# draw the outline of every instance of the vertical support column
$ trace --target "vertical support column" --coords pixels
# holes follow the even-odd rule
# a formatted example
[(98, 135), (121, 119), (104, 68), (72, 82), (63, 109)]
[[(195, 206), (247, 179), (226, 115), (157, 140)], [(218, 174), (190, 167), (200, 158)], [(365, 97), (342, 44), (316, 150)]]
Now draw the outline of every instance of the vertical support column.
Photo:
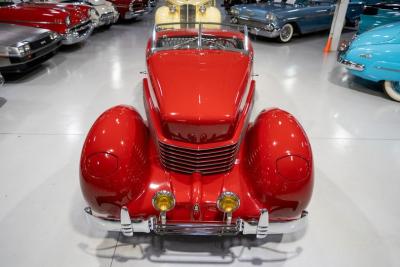
[(335, 11), (332, 23), (330, 32), (327, 43), (324, 49), (324, 53), (325, 52), (337, 51), (339, 44), (342, 31), (345, 21), (347, 10), (349, 4), (349, 0), (338, 0), (337, 2)]

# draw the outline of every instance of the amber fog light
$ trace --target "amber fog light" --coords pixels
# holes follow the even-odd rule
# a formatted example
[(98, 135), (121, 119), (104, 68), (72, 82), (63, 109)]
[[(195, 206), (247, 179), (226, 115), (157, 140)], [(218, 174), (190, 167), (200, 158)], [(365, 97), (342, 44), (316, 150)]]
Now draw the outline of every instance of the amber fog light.
[(219, 197), (217, 201), (217, 206), (220, 211), (226, 213), (231, 213), (238, 209), (240, 205), (240, 200), (238, 196), (235, 193), (231, 192), (223, 192)]
[(157, 192), (154, 196), (152, 201), (153, 207), (157, 210), (161, 212), (166, 212), (174, 208), (175, 204), (175, 198), (171, 192), (164, 190)]

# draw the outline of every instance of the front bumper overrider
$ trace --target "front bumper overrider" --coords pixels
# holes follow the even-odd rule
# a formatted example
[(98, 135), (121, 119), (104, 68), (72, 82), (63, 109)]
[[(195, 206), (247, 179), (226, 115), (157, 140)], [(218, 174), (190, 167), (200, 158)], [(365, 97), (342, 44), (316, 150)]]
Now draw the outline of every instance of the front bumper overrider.
[(63, 45), (70, 45), (85, 41), (90, 36), (94, 29), (95, 25), (90, 21), (87, 21), (71, 29), (69, 29), (67, 33), (63, 35), (64, 39), (62, 42)]
[(86, 207), (85, 211), (88, 222), (90, 225), (112, 232), (120, 232), (125, 236), (133, 236), (134, 233), (150, 233), (176, 235), (205, 235), (230, 236), (239, 234), (248, 235), (256, 235), (257, 238), (264, 238), (268, 235), (273, 234), (287, 234), (297, 232), (305, 228), (308, 220), (308, 213), (303, 211), (301, 217), (297, 219), (288, 221), (281, 221), (277, 222), (269, 220), (269, 214), (267, 210), (260, 211), (260, 216), (258, 221), (250, 222), (238, 218), (235, 223), (213, 222), (189, 222), (185, 223), (179, 222), (172, 222), (168, 221), (164, 224), (154, 216), (147, 219), (135, 219), (131, 218), (126, 207), (121, 208), (121, 213), (120, 220), (110, 220), (101, 218), (94, 215), (90, 207)]

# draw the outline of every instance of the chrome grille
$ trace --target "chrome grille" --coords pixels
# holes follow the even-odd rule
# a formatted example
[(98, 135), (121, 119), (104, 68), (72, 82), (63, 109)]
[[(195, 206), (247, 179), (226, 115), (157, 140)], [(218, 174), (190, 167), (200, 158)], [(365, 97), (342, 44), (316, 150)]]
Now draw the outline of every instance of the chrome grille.
[(163, 166), (167, 169), (178, 172), (192, 174), (190, 173), (198, 172), (204, 175), (224, 172), (228, 171), (232, 168), (235, 160), (238, 145), (235, 144), (227, 146), (208, 149), (203, 149), (199, 150), (179, 147), (169, 145), (159, 142), (160, 159)]
[(51, 43), (52, 43), (52, 38), (51, 40), (50, 35), (46, 35), (45, 37), (40, 38), (40, 39), (29, 43), (30, 45), (31, 50), (36, 50), (41, 48)]

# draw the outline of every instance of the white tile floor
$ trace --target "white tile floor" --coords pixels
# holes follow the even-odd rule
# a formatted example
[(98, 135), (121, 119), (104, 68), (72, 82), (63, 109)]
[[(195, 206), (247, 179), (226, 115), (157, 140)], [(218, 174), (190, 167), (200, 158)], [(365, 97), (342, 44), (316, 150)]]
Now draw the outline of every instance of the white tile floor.
[(145, 69), (144, 53), (145, 39), (152, 25), (149, 18), (139, 22), (113, 26), (111, 30), (95, 34), (83, 47), (64, 49), (41, 68), (22, 78), (8, 83), (0, 91), (0, 266), (184, 266), (190, 263), (203, 263), (231, 266), (245, 265), (298, 266), (399, 266), (400, 240), (400, 126), (400, 104), (388, 100), (377, 85), (349, 77), (335, 62), (335, 55), (323, 56), (322, 51), (327, 33), (309, 35), (285, 45), (265, 40), (253, 40), (256, 54), (257, 91), (253, 119), (263, 107), (277, 106), (289, 111), (298, 117), (308, 134), (314, 150), (316, 171), (315, 191), (310, 208), (310, 222), (306, 232), (293, 236), (272, 236), (261, 243), (245, 238), (226, 239), (212, 238), (166, 238), (162, 244), (158, 237), (139, 236), (131, 240), (91, 229), (86, 224), (82, 210), (85, 205), (80, 193), (78, 178), (78, 166), (80, 151), (85, 135), (98, 115), (107, 108), (120, 103), (134, 105), (143, 113), (140, 71)]

